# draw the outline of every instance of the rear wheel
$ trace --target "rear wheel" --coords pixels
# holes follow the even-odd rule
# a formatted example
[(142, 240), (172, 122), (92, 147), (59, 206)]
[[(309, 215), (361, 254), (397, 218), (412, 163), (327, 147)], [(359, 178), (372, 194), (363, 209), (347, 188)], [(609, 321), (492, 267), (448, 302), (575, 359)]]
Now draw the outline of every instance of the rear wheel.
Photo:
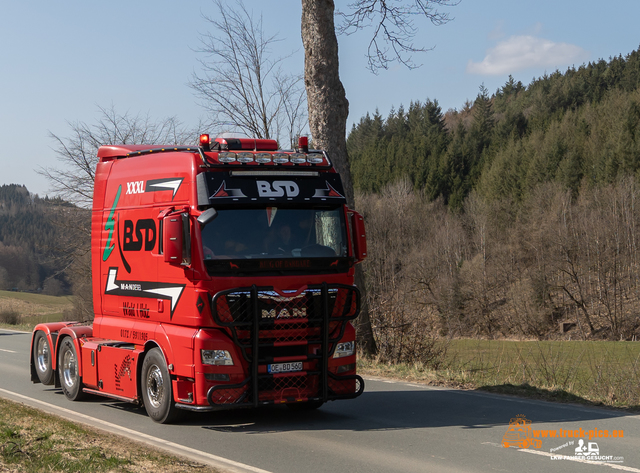
[(141, 374), (141, 388), (144, 405), (147, 413), (155, 422), (162, 423), (170, 423), (176, 421), (180, 414), (173, 399), (172, 385), (164, 357), (159, 348), (154, 348), (148, 352), (144, 359)]
[(60, 345), (58, 359), (58, 369), (60, 384), (65, 395), (69, 400), (76, 401), (83, 399), (86, 396), (82, 389), (82, 379), (79, 374), (79, 360), (74, 343), (69, 336), (63, 339)]
[(38, 378), (43, 385), (50, 385), (54, 384), (54, 373), (52, 368), (51, 349), (48, 339), (45, 333), (41, 331), (37, 331), (34, 338), (33, 345), (33, 361)]

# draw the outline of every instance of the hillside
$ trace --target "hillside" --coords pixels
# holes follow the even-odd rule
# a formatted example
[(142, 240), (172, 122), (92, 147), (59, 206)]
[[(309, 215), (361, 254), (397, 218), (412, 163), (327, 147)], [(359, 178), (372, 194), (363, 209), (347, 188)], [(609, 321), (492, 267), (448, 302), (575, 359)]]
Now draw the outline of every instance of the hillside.
[(492, 95), (482, 85), (476, 100), (460, 109), (443, 112), (435, 100), (412, 102), (407, 110), (402, 105), (385, 119), (377, 112), (362, 118), (349, 134), (348, 145), (355, 187), (363, 191), (380, 191), (385, 185), (407, 176), (415, 189), (423, 189), (430, 201), (441, 196), (450, 207), (459, 209), (473, 188), (488, 199), (511, 198), (519, 202), (526, 199), (538, 184), (548, 182), (555, 182), (576, 194), (582, 185), (600, 186), (612, 183), (622, 176), (635, 174), (640, 171), (640, 52), (634, 51), (624, 57), (619, 56), (606, 61), (602, 60), (541, 77), (525, 86), (511, 78)]
[(444, 114), (436, 101), (412, 102), (407, 110), (401, 106), (386, 118), (377, 113), (363, 117), (348, 136), (348, 144), (358, 208), (366, 220), (369, 256), (364, 264), (372, 322), (383, 360), (398, 362), (429, 361), (436, 353), (430, 337), (434, 334), (452, 337), (640, 340), (640, 54), (637, 50), (625, 56), (602, 60), (542, 77), (526, 85), (511, 79), (492, 95), (483, 86), (474, 102)]
[(29, 193), (26, 187), (12, 184), (0, 186), (0, 289), (38, 292), (42, 291), (52, 295), (58, 295), (69, 292), (69, 284), (63, 272), (69, 263), (68, 248), (69, 232), (69, 220), (74, 213), (75, 207), (59, 199), (40, 198)]

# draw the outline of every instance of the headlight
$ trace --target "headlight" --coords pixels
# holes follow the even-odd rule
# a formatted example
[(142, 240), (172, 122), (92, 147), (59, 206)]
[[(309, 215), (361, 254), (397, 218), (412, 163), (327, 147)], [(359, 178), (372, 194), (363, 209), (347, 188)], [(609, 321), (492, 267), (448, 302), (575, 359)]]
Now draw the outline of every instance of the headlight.
[(332, 358), (338, 358), (350, 356), (355, 353), (355, 341), (348, 342), (338, 343), (336, 347), (335, 351)]
[(225, 365), (223, 366), (235, 365), (229, 351), (223, 350), (205, 350), (201, 350), (201, 355), (202, 363), (208, 365)]

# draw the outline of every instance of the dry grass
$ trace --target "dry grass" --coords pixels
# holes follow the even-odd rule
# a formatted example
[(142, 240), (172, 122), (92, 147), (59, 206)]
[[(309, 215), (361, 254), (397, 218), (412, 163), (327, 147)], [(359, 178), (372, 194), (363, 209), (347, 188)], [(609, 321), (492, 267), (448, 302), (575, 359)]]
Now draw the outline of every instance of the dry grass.
[(421, 363), (383, 363), (378, 360), (361, 357), (358, 362), (358, 369), (361, 374), (398, 379), (432, 385), (484, 390), (563, 402), (576, 402), (634, 410), (640, 410), (640, 342), (549, 341), (545, 342), (528, 341), (458, 340), (450, 340), (448, 344), (448, 352), (436, 371)]
[(219, 473), (219, 470), (166, 454), (124, 438), (80, 426), (26, 406), (6, 400), (0, 399), (0, 472), (49, 472), (120, 472), (131, 473), (154, 472), (183, 473)]
[(59, 321), (65, 319), (65, 313), (71, 313), (73, 306), (71, 296), (61, 296), (61, 297), (9, 291), (0, 291), (0, 325), (9, 328), (27, 331), (31, 331), (37, 323)]

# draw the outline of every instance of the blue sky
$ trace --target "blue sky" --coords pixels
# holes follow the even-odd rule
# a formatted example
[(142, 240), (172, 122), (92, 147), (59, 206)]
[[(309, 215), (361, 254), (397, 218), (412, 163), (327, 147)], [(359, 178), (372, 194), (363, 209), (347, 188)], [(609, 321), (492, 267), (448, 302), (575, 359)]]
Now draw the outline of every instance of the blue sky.
[[(0, 184), (23, 183), (32, 193), (47, 194), (49, 185), (34, 169), (57, 164), (49, 131), (61, 136), (69, 135), (69, 122), (93, 123), (99, 115), (98, 107), (114, 107), (119, 113), (146, 114), (158, 119), (175, 115), (186, 125), (195, 125), (204, 114), (188, 84), (191, 74), (199, 71), (198, 54), (199, 35), (207, 31), (208, 24), (201, 16), (215, 11), (211, 0), (113, 0), (109, 2), (35, 0), (3, 3), (3, 23), (0, 29), (0, 135)], [(590, 0), (518, 2), (511, 0), (462, 0), (458, 6), (447, 9), (454, 20), (438, 28), (416, 17), (419, 33), (414, 43), (434, 49), (413, 59), (423, 66), (412, 71), (396, 64), (374, 76), (366, 68), (365, 53), (371, 30), (339, 37), (340, 73), (350, 104), (349, 128), (368, 112), (378, 111), (384, 116), (401, 104), (408, 106), (412, 100), (437, 99), (443, 109), (461, 108), (466, 100), (474, 100), (482, 83), (492, 92), (504, 84), (510, 74), (527, 85), (534, 77), (582, 63), (627, 54), (640, 46), (640, 2), (636, 0), (614, 0), (607, 4)], [(285, 64), (291, 72), (303, 71), (303, 54), (300, 36), (300, 0), (245, 0), (246, 7), (262, 17), (268, 33), (278, 33), (282, 40), (274, 54), (294, 53)], [(336, 0), (337, 8), (346, 8), (348, 1)]]

